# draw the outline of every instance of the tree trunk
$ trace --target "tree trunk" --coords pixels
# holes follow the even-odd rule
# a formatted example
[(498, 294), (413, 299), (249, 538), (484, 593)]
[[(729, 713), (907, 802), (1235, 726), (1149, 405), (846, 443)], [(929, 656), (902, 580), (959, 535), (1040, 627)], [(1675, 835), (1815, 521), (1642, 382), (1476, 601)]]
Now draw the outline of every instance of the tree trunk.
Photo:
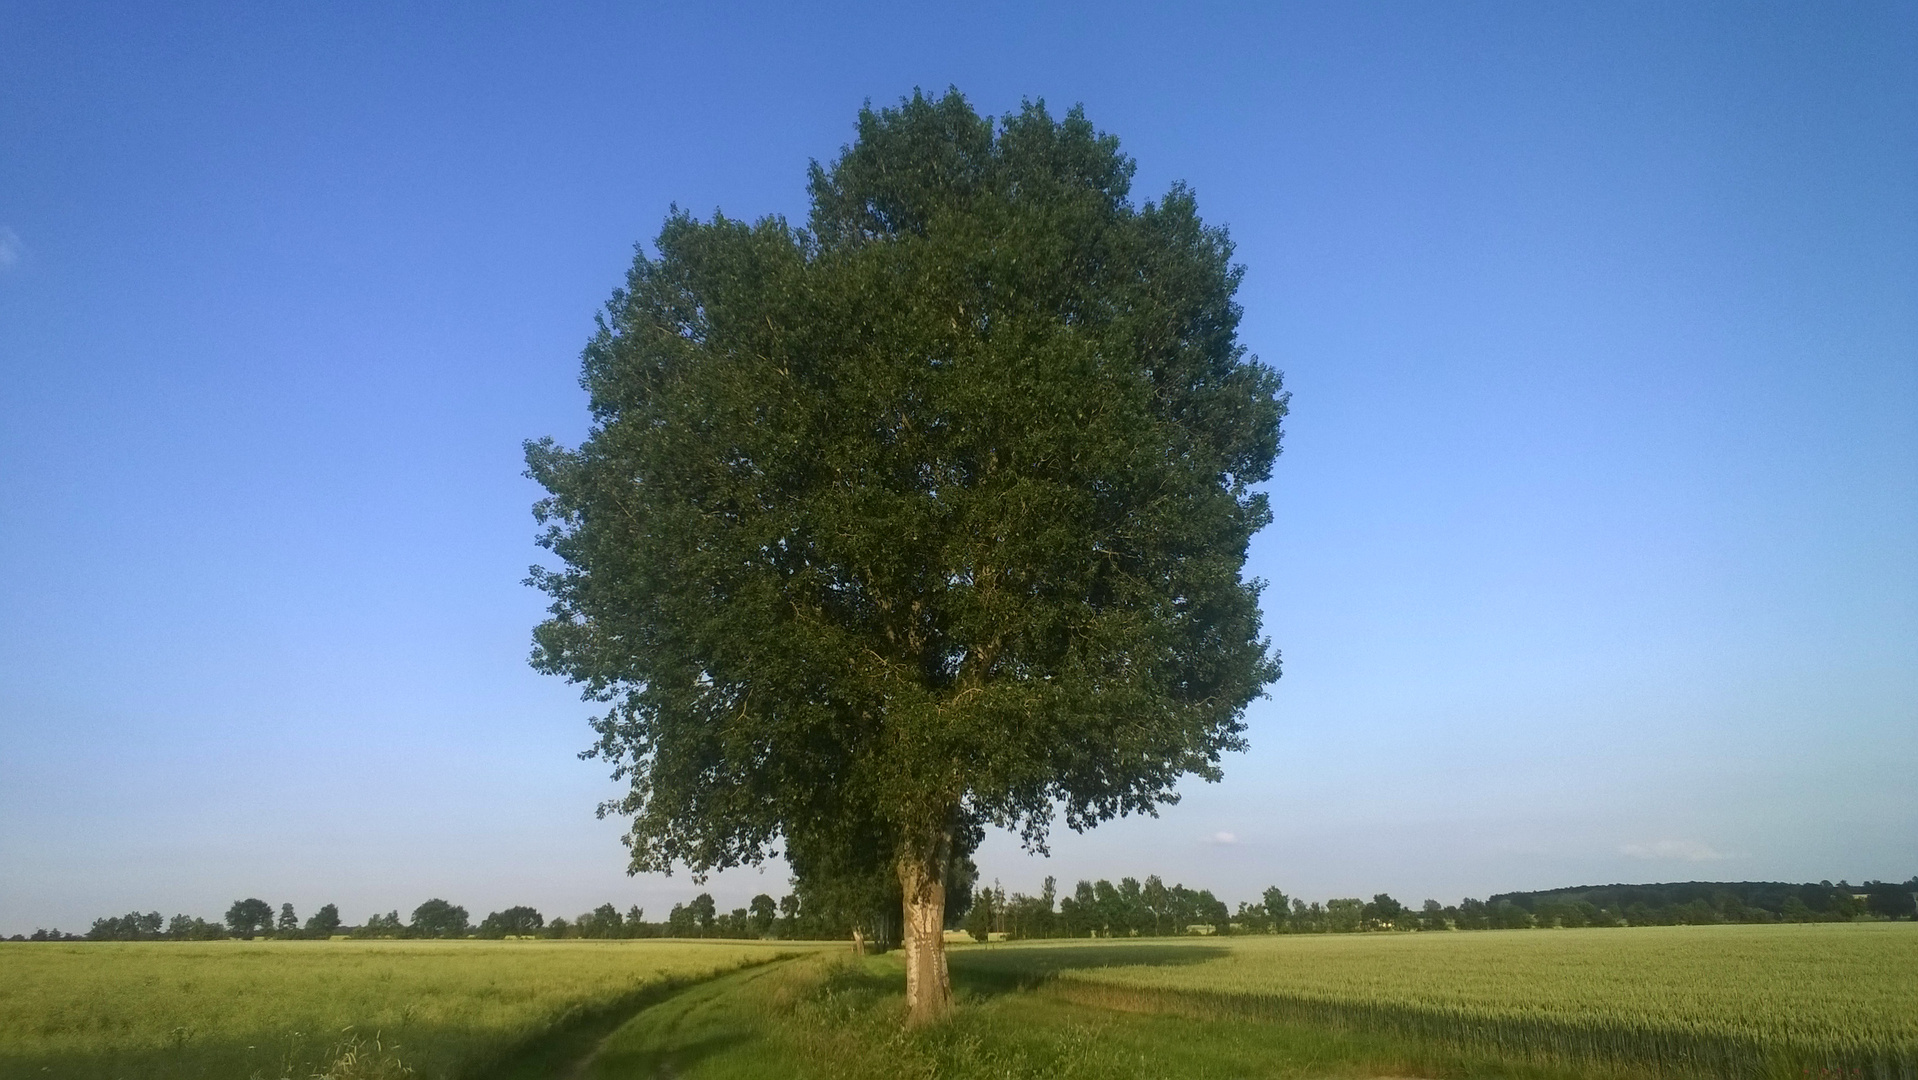
[(952, 1000), (946, 960), (943, 922), (945, 903), (943, 860), (935, 857), (904, 857), (897, 866), (903, 890), (903, 939), (907, 980), (908, 1023), (915, 1026), (938, 1021), (951, 1014)]
[(866, 953), (865, 939), (863, 927), (855, 926), (852, 931), (852, 949), (856, 956), (864, 957)]

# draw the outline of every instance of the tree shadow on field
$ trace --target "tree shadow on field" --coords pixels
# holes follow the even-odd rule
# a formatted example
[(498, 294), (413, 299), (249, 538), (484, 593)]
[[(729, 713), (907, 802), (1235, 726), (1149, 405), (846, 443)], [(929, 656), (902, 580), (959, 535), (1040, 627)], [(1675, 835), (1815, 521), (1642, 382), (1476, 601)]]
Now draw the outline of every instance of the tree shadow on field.
[(1036, 988), (1062, 971), (1123, 966), (1181, 966), (1197, 964), (1225, 956), (1229, 951), (1219, 945), (1166, 941), (1117, 940), (1095, 944), (1067, 943), (1044, 945), (991, 946), (951, 950), (947, 958), (954, 986), (982, 998)]

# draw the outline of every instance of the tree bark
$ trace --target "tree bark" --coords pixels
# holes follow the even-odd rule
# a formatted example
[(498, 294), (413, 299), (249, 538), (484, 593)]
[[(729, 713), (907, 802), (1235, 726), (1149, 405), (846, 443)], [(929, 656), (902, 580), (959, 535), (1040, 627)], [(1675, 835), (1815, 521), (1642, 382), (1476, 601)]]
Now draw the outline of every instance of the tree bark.
[(865, 939), (863, 928), (855, 926), (851, 936), (853, 953), (858, 956), (864, 957), (866, 953)]
[(907, 856), (897, 864), (903, 893), (903, 938), (907, 983), (908, 1024), (917, 1026), (945, 1019), (953, 1008), (946, 958), (943, 923), (945, 903), (943, 861), (936, 853), (932, 858)]

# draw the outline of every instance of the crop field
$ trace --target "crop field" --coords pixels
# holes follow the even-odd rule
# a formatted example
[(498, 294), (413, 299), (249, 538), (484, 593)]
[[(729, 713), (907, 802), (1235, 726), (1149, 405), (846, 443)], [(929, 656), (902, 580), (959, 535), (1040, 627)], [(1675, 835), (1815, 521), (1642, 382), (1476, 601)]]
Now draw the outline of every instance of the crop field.
[[(1128, 964), (1118, 955), (1098, 967), (1051, 960), (1060, 967), (1047, 989), (1071, 1000), (1110, 1008), (1286, 1020), (1396, 1034), (1430, 1045), (1485, 1049), (1530, 1060), (1626, 1064), (1718, 1076), (1798, 1075), (1829, 1070), (1849, 1076), (1912, 1077), (1918, 1062), (1918, 924), (1906, 922), (1788, 926), (1702, 926), (1459, 934), (1314, 935), (1235, 938), (1186, 945), (1193, 959), (1162, 953), (1148, 962)], [(1015, 946), (981, 961), (1021, 968)]]
[(0, 946), (0, 1077), (230, 1078), (234, 1080), (577, 1077), (608, 1080), (785, 1078), (923, 1080), (1155, 1077), (1296, 1080), (1406, 1076), (1484, 1080), (1707, 1078), (1749, 1080), (1915, 1080), (1918, 1068), (1918, 923), (1839, 924), (1032, 942), (952, 949), (957, 1014), (951, 1022), (912, 1032), (901, 1028), (903, 972), (896, 954), (856, 960), (840, 945), (728, 942), (328, 942)]
[(515, 1051), (563, 1026), (693, 980), (804, 949), (791, 943), (607, 941), (538, 942), (228, 942), (203, 943), (0, 944), (0, 1077), (154, 1080), (194, 1077), (276, 1080), (283, 1077), (398, 1075), (397, 1062), (422, 1078), (469, 1076), (509, 1063)]
[(581, 1074), (600, 1080), (634, 1080), (662, 1076), (716, 1080), (939, 1078), (1158, 1077), (1299, 1080), (1399, 1076), (1542, 1080), (1704, 1077), (1836, 1080), (1913, 1077), (1918, 1015), (1918, 924), (1691, 927), (1452, 934), (1313, 935), (1190, 940), (1046, 941), (954, 949), (951, 962), (961, 1010), (951, 1023), (922, 1032), (899, 1031), (899, 966), (889, 957), (858, 964), (835, 954), (725, 977), (647, 1009), (612, 1035)]

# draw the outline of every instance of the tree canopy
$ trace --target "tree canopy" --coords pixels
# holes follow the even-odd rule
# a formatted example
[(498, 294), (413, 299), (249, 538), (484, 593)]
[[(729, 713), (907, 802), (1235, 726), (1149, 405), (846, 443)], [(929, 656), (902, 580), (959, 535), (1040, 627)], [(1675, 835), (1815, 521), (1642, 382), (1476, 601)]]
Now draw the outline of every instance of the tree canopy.
[(419, 937), (464, 937), (469, 929), (469, 914), (465, 908), (434, 897), (422, 903), (412, 913), (410, 928), (413, 935)]
[(1204, 225), (1186, 187), (1138, 207), (1129, 200), (1134, 164), (1076, 108), (1059, 120), (1035, 102), (995, 122), (953, 91), (859, 114), (856, 140), (829, 166), (812, 165), (808, 225), (672, 214), (608, 305), (582, 359), (593, 425), (580, 447), (528, 443), (529, 474), (550, 492), (536, 510), (559, 568), (535, 568), (530, 581), (551, 595), (551, 617), (535, 630), (534, 666), (573, 680), (604, 705), (593, 749), (630, 788), (601, 811), (628, 815), (632, 870), (711, 869), (756, 861), (784, 847), (798, 869), (859, 882), (881, 869), (899, 882), (914, 1016), (937, 1016), (947, 1002), (940, 922), (947, 871), (998, 824), (1041, 850), (1055, 816), (1076, 830), (1173, 801), (1182, 776), (1218, 777), (1221, 754), (1242, 748), (1243, 710), (1279, 672), (1260, 632), (1259, 583), (1241, 576), (1249, 537), (1272, 518), (1264, 493), (1287, 404), (1279, 377), (1238, 343), (1237, 268), (1224, 230)]
[(225, 919), (234, 936), (248, 939), (272, 929), (274, 913), (270, 905), (256, 897), (235, 901), (226, 914)]

